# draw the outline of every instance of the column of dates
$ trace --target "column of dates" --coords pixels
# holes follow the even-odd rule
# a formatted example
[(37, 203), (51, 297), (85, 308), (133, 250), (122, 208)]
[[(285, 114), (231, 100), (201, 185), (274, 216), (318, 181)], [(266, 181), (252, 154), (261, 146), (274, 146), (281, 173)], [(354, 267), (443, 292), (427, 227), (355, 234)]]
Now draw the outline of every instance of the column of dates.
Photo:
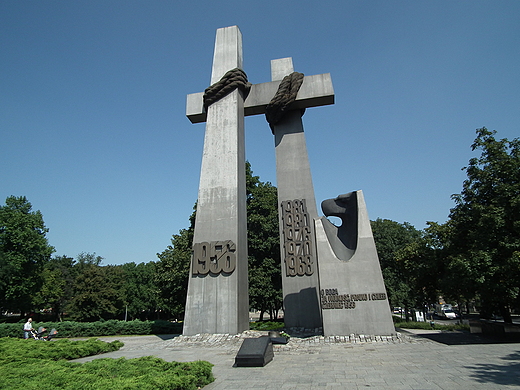
[(311, 226), (312, 221), (310, 221), (306, 208), (305, 199), (299, 200), (283, 201), (281, 205), (284, 245), (284, 257), (286, 276), (311, 276), (314, 272), (314, 241)]

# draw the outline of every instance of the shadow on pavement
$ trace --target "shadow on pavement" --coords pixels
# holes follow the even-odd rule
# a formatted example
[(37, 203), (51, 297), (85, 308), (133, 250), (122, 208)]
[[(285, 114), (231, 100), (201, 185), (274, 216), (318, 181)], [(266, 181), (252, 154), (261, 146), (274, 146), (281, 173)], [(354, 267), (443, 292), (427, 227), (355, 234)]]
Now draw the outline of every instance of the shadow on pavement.
[(478, 334), (472, 334), (468, 332), (460, 331), (454, 331), (452, 332), (426, 333), (420, 334), (414, 334), (414, 337), (420, 338), (424, 338), (447, 345), (460, 345), (483, 344), (492, 344), (515, 343), (520, 343), (520, 339), (516, 337), (497, 337), (485, 336)]
[(164, 341), (172, 339), (177, 337), (181, 335), (178, 334), (158, 334), (160, 335), (155, 335), (160, 338)]
[(480, 383), (490, 383), (509, 386), (520, 386), (520, 352), (514, 352), (502, 358), (505, 362), (505, 364), (478, 363), (472, 367), (465, 367), (475, 372), (470, 376)]

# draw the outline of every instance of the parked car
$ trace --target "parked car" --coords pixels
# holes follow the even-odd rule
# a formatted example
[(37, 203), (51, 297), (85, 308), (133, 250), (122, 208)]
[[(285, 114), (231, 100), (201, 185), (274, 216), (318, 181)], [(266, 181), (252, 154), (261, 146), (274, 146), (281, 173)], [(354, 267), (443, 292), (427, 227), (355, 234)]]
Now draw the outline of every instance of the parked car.
[(448, 319), (456, 319), (457, 317), (456, 313), (452, 310), (451, 309), (447, 309), (442, 311), (443, 316)]

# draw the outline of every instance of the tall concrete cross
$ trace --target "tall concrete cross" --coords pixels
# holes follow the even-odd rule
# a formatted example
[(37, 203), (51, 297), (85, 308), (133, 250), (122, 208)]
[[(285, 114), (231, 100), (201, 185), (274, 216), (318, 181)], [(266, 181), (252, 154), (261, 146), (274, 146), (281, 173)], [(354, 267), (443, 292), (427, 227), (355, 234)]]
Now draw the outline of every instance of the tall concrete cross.
[[(284, 320), (286, 328), (304, 328), (313, 330), (322, 327), (317, 251), (315, 237), (314, 221), (318, 216), (301, 114), (299, 110), (287, 111), (278, 123), (272, 126), (275, 139), (275, 145), (279, 215), (281, 260), (282, 266), (282, 281), (284, 301)], [(291, 57), (271, 61), (271, 76), (273, 81), (281, 80), (294, 71)], [(330, 82), (330, 95), (333, 99), (332, 85)]]
[[(193, 253), (188, 288), (183, 335), (191, 335), (202, 333), (225, 334), (236, 334), (248, 329), (249, 323), (246, 196), (244, 122), (244, 98), (240, 90), (237, 89), (208, 107), (207, 114), (203, 156), (201, 170), (193, 244)], [(214, 53), (211, 84), (218, 82), (226, 72), (235, 68), (242, 68), (242, 36), (237, 26), (217, 29)]]
[[(186, 114), (192, 123), (207, 122), (194, 237), (194, 253), (191, 269), (186, 308), (184, 330), (185, 335), (200, 333), (237, 333), (247, 328), (247, 308), (244, 314), (244, 306), (247, 295), (247, 255), (245, 197), (244, 116), (263, 114), (266, 107), (276, 93), (281, 80), (292, 66), (291, 58), (272, 61), (272, 82), (252, 85), (245, 102), (237, 90), (204, 110), (202, 93), (188, 94)], [(315, 258), (307, 260), (292, 259), (292, 264), (287, 265), (286, 246), (291, 252), (295, 246), (282, 240), (282, 271), (284, 283), (284, 305), (286, 326), (320, 327), (321, 316), (317, 297), (318, 291), (315, 248), (310, 249)], [(277, 157), (277, 168), (279, 204), (287, 208), (297, 207), (284, 218), (299, 217), (305, 214), (299, 205), (307, 206), (311, 223), (317, 215), (306, 149), (299, 148), (301, 160), (294, 161), (289, 157)], [(305, 77), (292, 108), (299, 109), (330, 104), (335, 102), (330, 73)], [(240, 48), (230, 48), (218, 37), (234, 31), (240, 37), (239, 29), (235, 26), (217, 30), (212, 80), (212, 85), (228, 70), (242, 66), (241, 55), (241, 38), (235, 40), (240, 42)], [(205, 268), (207, 258), (220, 259), (226, 247), (221, 245), (222, 251), (212, 250), (215, 241), (221, 243), (225, 240), (231, 240), (235, 245), (236, 271), (214, 275), (210, 268), (204, 275), (197, 270)], [(298, 115), (299, 129), (288, 128), (285, 117), (275, 128), (276, 144), (288, 145), (287, 153), (294, 155), (289, 144), (281, 141), (292, 137), (288, 133), (302, 131), (301, 119)], [(294, 184), (287, 182), (293, 174), (296, 180), (310, 180), (305, 184), (306, 192), (294, 194), (279, 188), (289, 189)], [(226, 57), (221, 51), (233, 54), (241, 59), (218, 66), (219, 72), (215, 71), (215, 63)], [(232, 183), (222, 186), (220, 176), (233, 178)], [(236, 220), (223, 214), (230, 210), (240, 218)], [(282, 166), (287, 162), (292, 165), (290, 173)], [(281, 228), (280, 232), (282, 239), (289, 230)], [(300, 272), (304, 263), (310, 267)], [(233, 277), (238, 279), (232, 284), (228, 283)], [(292, 118), (295, 113), (289, 113), (287, 117)], [(233, 197), (228, 190), (232, 187)], [(224, 237), (223, 232), (230, 232)], [(293, 200), (304, 200), (299, 203)], [(314, 261), (314, 267), (309, 264)], [(233, 154), (238, 156), (235, 160)]]

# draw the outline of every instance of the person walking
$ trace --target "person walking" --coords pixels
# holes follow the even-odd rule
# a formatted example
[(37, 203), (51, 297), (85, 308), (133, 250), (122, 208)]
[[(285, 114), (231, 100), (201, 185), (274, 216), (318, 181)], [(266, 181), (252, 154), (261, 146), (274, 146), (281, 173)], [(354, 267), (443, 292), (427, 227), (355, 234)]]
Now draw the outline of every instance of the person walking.
[(29, 318), (27, 322), (24, 325), (24, 338), (27, 339), (31, 337), (31, 334), (33, 330), (32, 322), (32, 318)]

